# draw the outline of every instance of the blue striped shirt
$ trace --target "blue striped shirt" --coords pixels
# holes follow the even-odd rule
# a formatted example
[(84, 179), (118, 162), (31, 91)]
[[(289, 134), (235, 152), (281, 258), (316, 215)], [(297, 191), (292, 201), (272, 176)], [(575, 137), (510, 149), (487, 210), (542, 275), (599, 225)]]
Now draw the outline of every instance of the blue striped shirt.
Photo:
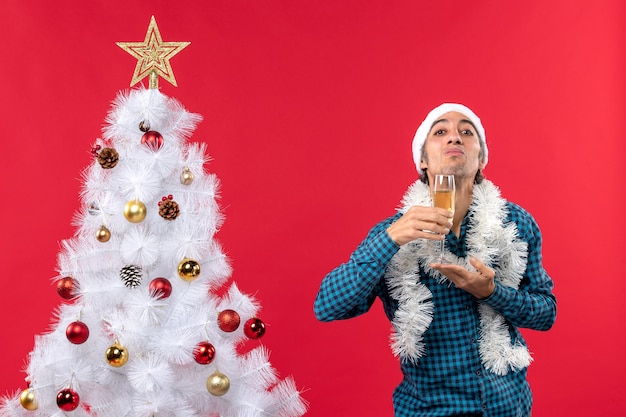
[[(526, 369), (501, 376), (491, 373), (482, 366), (478, 344), (480, 323), (478, 312), (478, 303), (485, 303), (503, 316), (508, 324), (512, 340), (525, 344), (518, 327), (547, 331), (556, 319), (556, 300), (552, 292), (553, 282), (542, 266), (542, 237), (536, 222), (528, 212), (513, 203), (507, 202), (508, 213), (507, 220), (517, 223), (519, 238), (528, 243), (528, 263), (519, 289), (502, 286), (497, 280), (494, 293), (486, 299), (478, 300), (470, 294), (453, 286), (440, 283), (420, 268), (421, 282), (431, 290), (435, 309), (433, 321), (424, 335), (426, 352), (417, 365), (405, 360), (400, 363), (404, 378), (393, 394), (395, 417), (420, 417), (480, 415), (487, 417), (528, 417), (532, 403), (532, 396), (526, 377)], [(377, 297), (381, 300), (387, 317), (391, 322), (399, 304), (390, 296), (384, 277), (386, 266), (400, 248), (385, 230), (402, 215), (398, 213), (374, 226), (365, 239), (352, 254), (349, 260), (329, 273), (323, 280), (314, 305), (315, 314), (320, 321), (328, 321), (352, 318), (368, 311)], [(466, 238), (471, 211), (462, 222), (459, 237), (450, 232), (446, 237), (446, 248), (459, 257), (467, 256)]]

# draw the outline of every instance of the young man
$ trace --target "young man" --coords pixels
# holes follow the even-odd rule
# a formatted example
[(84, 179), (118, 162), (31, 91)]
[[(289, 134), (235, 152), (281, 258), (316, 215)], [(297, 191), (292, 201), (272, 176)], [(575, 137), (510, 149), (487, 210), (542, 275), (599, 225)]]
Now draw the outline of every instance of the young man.
[[(315, 314), (321, 322), (350, 318), (367, 312), (377, 297), (381, 299), (386, 315), (393, 324), (392, 349), (400, 359), (404, 379), (393, 393), (395, 417), (466, 416), (503, 417), (526, 417), (531, 414), (532, 396), (526, 377), (527, 368), (532, 359), (518, 328), (549, 330), (556, 319), (556, 300), (552, 292), (553, 282), (542, 266), (541, 233), (532, 216), (520, 207), (502, 198), (497, 187), (483, 177), (482, 172), (489, 159), (484, 129), (479, 118), (468, 108), (459, 104), (445, 103), (431, 111), (417, 130), (413, 143), (413, 156), (421, 179), (410, 186), (403, 199), (398, 213), (374, 226), (346, 263), (337, 267), (324, 278), (315, 302)], [(455, 213), (432, 206), (431, 185), (436, 174), (452, 174), (456, 178)], [(441, 239), (446, 242), (445, 264), (439, 261)]]

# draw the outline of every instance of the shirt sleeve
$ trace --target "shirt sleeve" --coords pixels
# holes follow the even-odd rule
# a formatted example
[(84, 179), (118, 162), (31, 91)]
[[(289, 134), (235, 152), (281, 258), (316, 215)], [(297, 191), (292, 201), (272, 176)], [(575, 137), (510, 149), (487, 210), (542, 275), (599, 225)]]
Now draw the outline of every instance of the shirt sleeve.
[(504, 286), (496, 280), (496, 286), (492, 295), (482, 301), (499, 313), (515, 326), (537, 330), (547, 330), (551, 328), (556, 318), (556, 298), (552, 292), (554, 285), (552, 280), (542, 266), (542, 237), (538, 226), (532, 216), (518, 206), (510, 203), (511, 213), (511, 220), (516, 222), (520, 236), (528, 245), (528, 252), (527, 265), (519, 289)]
[(352, 318), (368, 311), (375, 300), (377, 294), (375, 289), (383, 277), (388, 263), (399, 249), (398, 245), (393, 241), (386, 230), (389, 225), (400, 216), (396, 215), (376, 225), (351, 255), (348, 261), (340, 265), (327, 274), (322, 282), (314, 304), (314, 312), (319, 321), (328, 321)]

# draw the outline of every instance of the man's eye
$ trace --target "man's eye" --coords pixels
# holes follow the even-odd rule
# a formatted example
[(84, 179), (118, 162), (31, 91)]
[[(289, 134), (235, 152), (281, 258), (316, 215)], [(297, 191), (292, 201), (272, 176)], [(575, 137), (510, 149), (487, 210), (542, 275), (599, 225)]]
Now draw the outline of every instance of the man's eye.
[(465, 129), (461, 131), (463, 135), (472, 136), (473, 134), (473, 132), (469, 129)]
[(434, 133), (434, 135), (439, 136), (437, 135), (442, 135), (446, 132), (442, 129), (438, 129), (440, 130), (436, 130)]

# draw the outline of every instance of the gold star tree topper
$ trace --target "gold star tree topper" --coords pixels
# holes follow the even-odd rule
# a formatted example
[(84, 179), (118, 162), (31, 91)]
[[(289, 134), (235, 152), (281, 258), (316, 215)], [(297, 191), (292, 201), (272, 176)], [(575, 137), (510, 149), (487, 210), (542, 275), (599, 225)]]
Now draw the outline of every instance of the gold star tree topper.
[(154, 16), (152, 16), (143, 42), (116, 42), (120, 47), (138, 60), (133, 75), (131, 82), (131, 86), (139, 82), (144, 78), (150, 76), (149, 83), (150, 88), (154, 89), (158, 88), (158, 77), (160, 76), (173, 85), (177, 85), (170, 63), (170, 59), (191, 43), (189, 42), (163, 42)]

